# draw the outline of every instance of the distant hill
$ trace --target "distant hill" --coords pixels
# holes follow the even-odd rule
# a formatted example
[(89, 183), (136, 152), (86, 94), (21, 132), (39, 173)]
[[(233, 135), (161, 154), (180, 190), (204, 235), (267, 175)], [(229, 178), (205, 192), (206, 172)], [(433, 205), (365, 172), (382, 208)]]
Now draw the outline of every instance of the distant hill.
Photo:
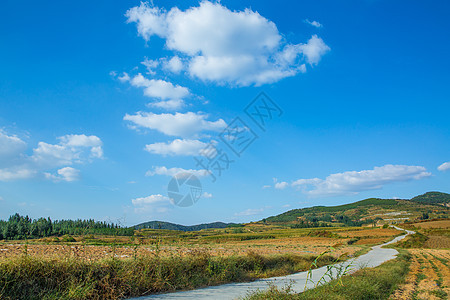
[(439, 192), (427, 192), (427, 193), (415, 197), (410, 200), (412, 201), (427, 204), (433, 204), (446, 205), (450, 203), (450, 194)]
[(168, 230), (191, 231), (196, 231), (204, 229), (219, 228), (225, 228), (236, 224), (232, 223), (228, 223), (218, 222), (195, 225), (187, 226), (172, 223), (168, 222), (158, 221), (151, 221), (143, 223), (133, 226), (136, 230), (143, 229), (164, 229)]
[(317, 206), (299, 209), (294, 209), (281, 214), (264, 219), (260, 222), (266, 223), (281, 224), (287, 224), (293, 227), (311, 227), (334, 226), (359, 226), (367, 224), (382, 223), (399, 223), (405, 221), (410, 221), (423, 218), (447, 218), (450, 216), (448, 207), (444, 207), (450, 202), (450, 194), (435, 192), (430, 192), (416, 197), (410, 200), (402, 199), (385, 199), (371, 198), (348, 204), (336, 206)]

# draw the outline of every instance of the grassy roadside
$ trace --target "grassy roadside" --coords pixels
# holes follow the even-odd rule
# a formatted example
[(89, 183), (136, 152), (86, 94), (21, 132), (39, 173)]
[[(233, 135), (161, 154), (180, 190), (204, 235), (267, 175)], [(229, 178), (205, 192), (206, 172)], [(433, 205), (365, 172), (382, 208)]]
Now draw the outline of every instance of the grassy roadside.
[[(184, 256), (161, 257), (155, 256), (146, 256), (127, 259), (110, 259), (98, 261), (83, 260), (71, 258), (55, 260), (24, 256), (18, 259), (12, 259), (0, 261), (0, 299), (118, 299), (127, 297), (148, 295), (154, 293), (189, 289), (232, 282), (248, 281), (259, 278), (283, 275), (308, 269), (315, 256), (302, 256), (289, 254), (264, 256), (251, 252), (244, 256), (215, 257), (199, 252)], [(323, 256), (319, 261), (319, 266), (328, 264), (336, 259), (331, 256)]]
[(397, 258), (387, 262), (375, 268), (368, 268), (360, 270), (350, 275), (341, 278), (341, 283), (336, 280), (326, 284), (299, 294), (295, 293), (288, 287), (281, 289), (271, 286), (265, 291), (257, 291), (243, 298), (247, 300), (290, 299), (296, 299), (300, 300), (313, 299), (317, 300), (324, 299), (348, 300), (369, 299), (388, 299), (397, 286), (403, 282), (408, 271), (411, 257), (406, 251), (401, 251)]

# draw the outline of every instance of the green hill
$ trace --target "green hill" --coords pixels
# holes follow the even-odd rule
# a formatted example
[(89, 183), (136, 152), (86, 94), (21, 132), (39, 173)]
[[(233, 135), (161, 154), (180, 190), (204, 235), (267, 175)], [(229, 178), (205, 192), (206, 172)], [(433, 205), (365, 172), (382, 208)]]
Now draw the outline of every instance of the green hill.
[(168, 230), (191, 231), (196, 231), (204, 229), (219, 228), (225, 228), (234, 225), (234, 223), (228, 223), (218, 222), (210, 223), (195, 225), (187, 226), (161, 221), (151, 221), (143, 223), (133, 226), (135, 230), (144, 229), (164, 229)]
[(427, 192), (427, 193), (415, 197), (410, 200), (412, 201), (427, 204), (433, 204), (446, 205), (450, 203), (450, 194), (439, 192)]
[(294, 209), (281, 214), (261, 220), (265, 223), (282, 224), (288, 224), (293, 227), (311, 227), (334, 226), (359, 226), (367, 224), (382, 223), (399, 223), (424, 218), (424, 216), (431, 218), (446, 218), (450, 215), (448, 207), (442, 206), (449, 203), (450, 195), (448, 194), (436, 192), (430, 192), (423, 195), (415, 197), (410, 200), (398, 199), (385, 199), (371, 198), (352, 203), (336, 206), (317, 206), (299, 209)]

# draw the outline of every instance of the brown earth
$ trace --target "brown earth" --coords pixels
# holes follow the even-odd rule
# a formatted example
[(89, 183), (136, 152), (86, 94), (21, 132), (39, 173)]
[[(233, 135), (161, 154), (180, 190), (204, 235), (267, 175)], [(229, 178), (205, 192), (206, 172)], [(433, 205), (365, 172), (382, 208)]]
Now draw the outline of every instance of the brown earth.
[(409, 249), (408, 251), (412, 256), (412, 258), (409, 272), (406, 277), (405, 282), (391, 295), (390, 299), (398, 299), (402, 300), (413, 299), (425, 299), (429, 300), (440, 299), (447, 299), (450, 294), (450, 270), (448, 264), (450, 254), (450, 250), (424, 249)]

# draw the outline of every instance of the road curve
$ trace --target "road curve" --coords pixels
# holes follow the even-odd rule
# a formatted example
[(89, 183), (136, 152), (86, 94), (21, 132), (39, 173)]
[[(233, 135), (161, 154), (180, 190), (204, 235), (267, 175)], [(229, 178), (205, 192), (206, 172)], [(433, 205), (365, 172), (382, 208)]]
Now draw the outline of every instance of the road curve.
[[(275, 277), (257, 280), (252, 282), (238, 283), (233, 283), (186, 291), (152, 295), (138, 298), (131, 298), (134, 300), (149, 300), (160, 299), (167, 300), (190, 299), (203, 300), (212, 299), (237, 299), (243, 297), (250, 291), (259, 289), (262, 290), (267, 289), (269, 283), (277, 286), (281, 288), (291, 283), (292, 289), (296, 292), (302, 292), (305, 288), (313, 288), (315, 282), (319, 281), (327, 270), (326, 266), (312, 270), (312, 277), (307, 282), (307, 271), (279, 277)], [(351, 259), (335, 265), (338, 267), (341, 266), (345, 267), (351, 264), (350, 268), (353, 272), (362, 268), (379, 266), (383, 263), (396, 257), (398, 253), (397, 250), (389, 248), (382, 248), (383, 246), (395, 243), (409, 235), (416, 232), (405, 230), (396, 226), (391, 226), (399, 230), (405, 231), (406, 234), (399, 236), (388, 242), (380, 245), (374, 246), (369, 252), (354, 259)]]

